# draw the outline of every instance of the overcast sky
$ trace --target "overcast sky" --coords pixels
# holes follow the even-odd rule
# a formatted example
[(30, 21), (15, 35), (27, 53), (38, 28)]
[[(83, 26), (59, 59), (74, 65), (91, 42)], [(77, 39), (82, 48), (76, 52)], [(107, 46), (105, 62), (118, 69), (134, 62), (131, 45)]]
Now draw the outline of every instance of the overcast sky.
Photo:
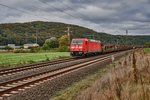
[(61, 22), (73, 24), (78, 25), (92, 29), (99, 32), (106, 32), (112, 34), (116, 34), (125, 35), (125, 30), (128, 29), (130, 35), (150, 35), (150, 0), (0, 0), (0, 23), (19, 22), (40, 21), (44, 21)]

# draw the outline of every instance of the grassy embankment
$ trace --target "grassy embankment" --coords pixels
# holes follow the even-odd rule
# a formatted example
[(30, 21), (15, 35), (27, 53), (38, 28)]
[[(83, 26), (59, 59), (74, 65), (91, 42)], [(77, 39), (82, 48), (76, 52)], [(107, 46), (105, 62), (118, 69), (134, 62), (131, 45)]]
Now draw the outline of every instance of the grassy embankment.
[(148, 53), (150, 53), (150, 48), (145, 48), (144, 51)]
[(122, 58), (118, 61), (113, 64), (108, 66), (102, 70), (100, 70), (93, 75), (91, 75), (79, 82), (75, 83), (68, 88), (57, 93), (52, 99), (55, 100), (149, 100), (150, 98), (150, 55), (142, 51), (144, 50), (142, 50), (131, 54), (130, 54)]
[(54, 59), (61, 57), (64, 57), (69, 56), (69, 52), (48, 52), (44, 53), (0, 53), (0, 66), (4, 66), (2, 67), (7, 66), (17, 65), (24, 64), (32, 63), (36, 62), (49, 60)]

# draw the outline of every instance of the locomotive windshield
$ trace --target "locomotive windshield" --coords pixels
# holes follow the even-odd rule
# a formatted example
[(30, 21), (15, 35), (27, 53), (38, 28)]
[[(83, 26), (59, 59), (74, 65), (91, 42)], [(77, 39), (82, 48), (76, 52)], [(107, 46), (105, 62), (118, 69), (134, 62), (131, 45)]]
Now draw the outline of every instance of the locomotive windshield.
[(83, 42), (83, 40), (72, 40), (72, 44), (82, 44)]

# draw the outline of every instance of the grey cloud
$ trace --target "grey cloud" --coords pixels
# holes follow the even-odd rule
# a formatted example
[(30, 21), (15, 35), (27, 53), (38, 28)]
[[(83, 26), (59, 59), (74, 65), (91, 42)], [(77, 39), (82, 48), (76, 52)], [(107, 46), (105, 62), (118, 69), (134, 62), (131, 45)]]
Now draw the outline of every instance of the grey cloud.
[[(0, 22), (17, 22), (17, 21), (21, 22), (35, 20), (46, 20), (42, 17), (50, 19), (46, 21), (58, 21), (84, 26), (90, 28), (97, 31), (101, 31), (105, 29), (106, 33), (107, 31), (111, 33), (113, 33), (117, 31), (123, 31), (128, 28), (130, 30), (132, 30), (133, 34), (150, 34), (150, 9), (150, 1), (148, 0), (96, 0), (1, 0), (0, 3), (3, 4), (31, 13), (32, 14), (28, 14), (21, 12), (20, 12), (0, 6), (0, 17)], [(35, 17), (33, 14), (34, 14), (40, 17)]]

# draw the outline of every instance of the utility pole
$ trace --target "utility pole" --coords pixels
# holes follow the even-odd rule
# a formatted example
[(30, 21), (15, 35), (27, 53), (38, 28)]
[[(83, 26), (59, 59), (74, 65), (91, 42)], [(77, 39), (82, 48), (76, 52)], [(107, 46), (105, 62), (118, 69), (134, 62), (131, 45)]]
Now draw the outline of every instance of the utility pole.
[(126, 46), (127, 44), (127, 40), (128, 30), (126, 28)]
[(37, 45), (38, 34), (38, 30), (36, 28), (36, 43)]
[(68, 26), (66, 31), (64, 31), (68, 33), (67, 34), (69, 38), (69, 46), (71, 41), (71, 37), (70, 33), (73, 32), (69, 29), (72, 28)]
[(93, 38), (95, 41), (95, 36), (93, 32)]
[(26, 31), (25, 34), (25, 43), (28, 43), (28, 36)]
[(126, 28), (126, 37), (128, 34), (128, 30)]

